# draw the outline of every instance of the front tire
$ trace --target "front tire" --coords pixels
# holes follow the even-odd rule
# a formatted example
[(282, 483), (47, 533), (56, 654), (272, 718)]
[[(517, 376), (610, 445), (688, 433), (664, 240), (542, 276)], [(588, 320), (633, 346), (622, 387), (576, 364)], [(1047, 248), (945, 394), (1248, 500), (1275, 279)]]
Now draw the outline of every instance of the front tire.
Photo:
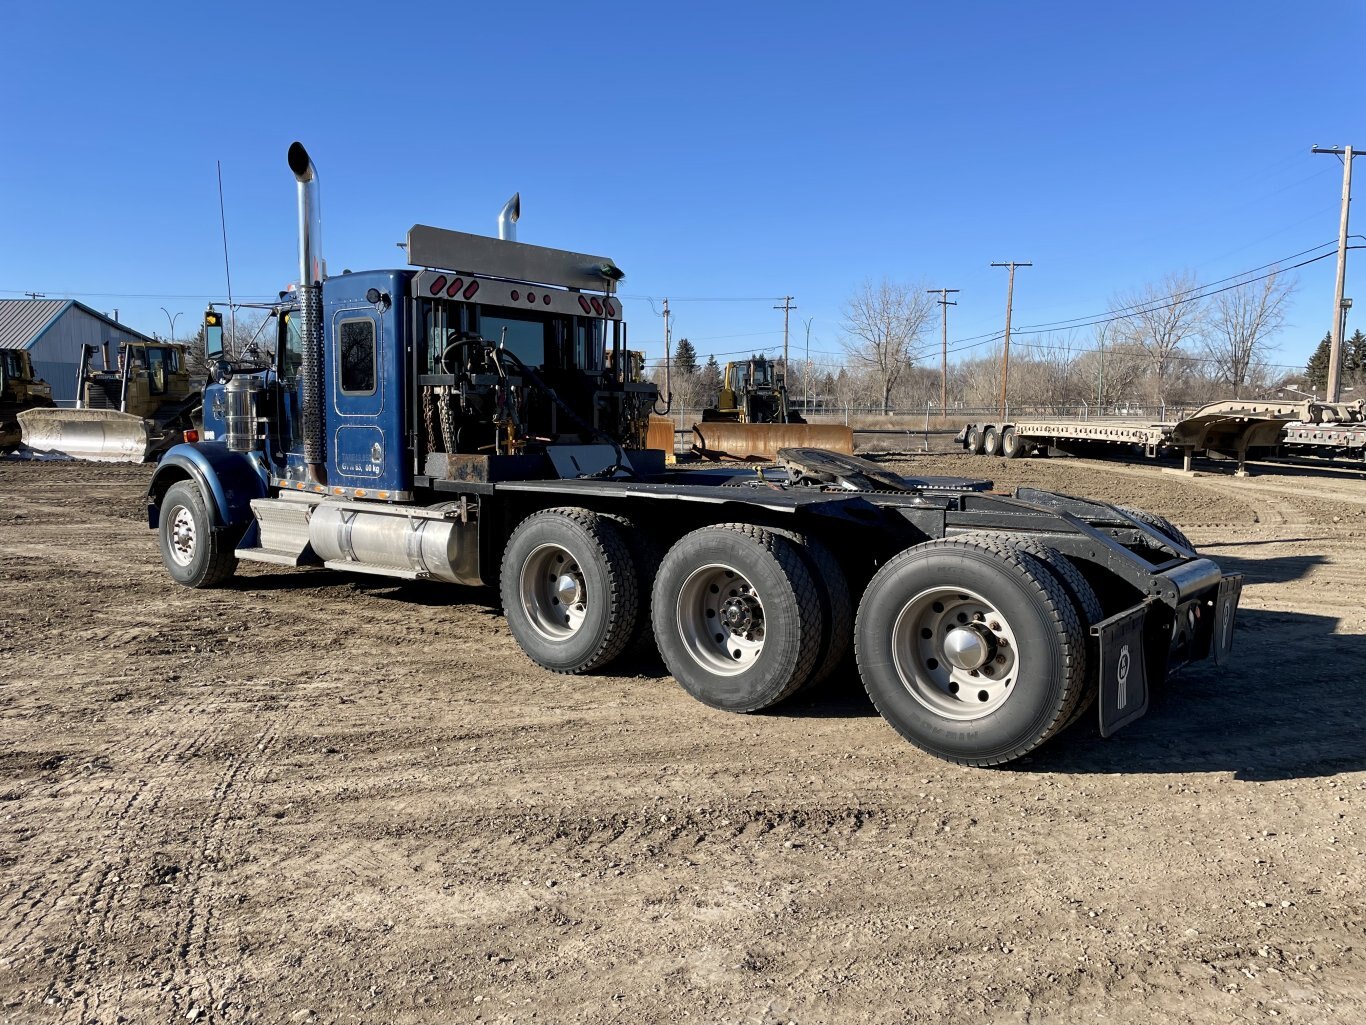
[(171, 577), (180, 584), (194, 588), (211, 588), (219, 585), (233, 575), (238, 565), (229, 531), (215, 527), (199, 488), (190, 481), (180, 481), (169, 487), (160, 506), (158, 535), (163, 562)]
[(502, 602), (512, 635), (527, 656), (542, 667), (557, 673), (580, 674), (602, 668), (620, 655), (633, 636), (638, 603), (636, 566), (616, 522), (580, 508), (555, 508), (537, 512), (521, 522), (513, 532), (504, 551), (501, 570)]
[(879, 712), (905, 738), (933, 755), (963, 764), (987, 766), (1012, 762), (1048, 739), (1065, 725), (1086, 689), (1085, 633), (1076, 609), (1057, 577), (1034, 556), (1007, 543), (964, 535), (925, 543), (893, 557), (872, 579), (860, 603), (855, 631), (856, 655), (864, 685)]

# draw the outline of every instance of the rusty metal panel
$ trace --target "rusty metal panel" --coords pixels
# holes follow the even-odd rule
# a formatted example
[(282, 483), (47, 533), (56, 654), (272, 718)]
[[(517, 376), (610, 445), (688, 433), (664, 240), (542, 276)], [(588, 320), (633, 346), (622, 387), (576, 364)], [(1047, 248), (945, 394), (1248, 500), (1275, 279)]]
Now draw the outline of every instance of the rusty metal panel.
[(713, 460), (726, 459), (742, 461), (775, 461), (778, 448), (820, 448), (849, 455), (853, 455), (853, 432), (848, 426), (821, 424), (745, 424), (726, 422), (704, 422), (693, 425), (694, 450), (704, 457)]
[(676, 428), (672, 419), (652, 415), (649, 420), (645, 447), (648, 449), (661, 450), (665, 453), (665, 461), (667, 465), (676, 462), (675, 445)]

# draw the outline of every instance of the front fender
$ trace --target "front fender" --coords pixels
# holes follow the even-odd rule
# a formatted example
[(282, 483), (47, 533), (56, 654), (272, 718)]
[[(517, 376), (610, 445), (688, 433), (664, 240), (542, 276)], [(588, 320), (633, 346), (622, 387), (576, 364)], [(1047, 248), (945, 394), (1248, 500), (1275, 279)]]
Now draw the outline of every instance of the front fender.
[(252, 521), (251, 500), (267, 496), (269, 475), (260, 457), (229, 451), (224, 443), (202, 442), (178, 444), (167, 451), (160, 460), (147, 493), (149, 527), (155, 529), (159, 523), (159, 509), (167, 491), (174, 482), (189, 479), (197, 484), (209, 507), (215, 526), (226, 527), (246, 524)]

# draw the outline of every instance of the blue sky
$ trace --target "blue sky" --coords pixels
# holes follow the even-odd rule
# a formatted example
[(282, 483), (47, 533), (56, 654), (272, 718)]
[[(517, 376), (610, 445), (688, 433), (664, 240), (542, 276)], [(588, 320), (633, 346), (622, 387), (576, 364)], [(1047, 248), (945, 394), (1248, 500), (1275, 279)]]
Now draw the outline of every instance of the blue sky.
[[(623, 267), (632, 345), (658, 354), (663, 328), (648, 297), (673, 297), (676, 337), (689, 336), (704, 356), (781, 346), (782, 315), (769, 302), (702, 302), (695, 299), (795, 296), (794, 342), (811, 317), (813, 361), (836, 361), (844, 300), (864, 279), (887, 277), (962, 289), (950, 318), (950, 342), (1001, 328), (1006, 276), (991, 261), (1032, 260), (1016, 279), (1016, 326), (1104, 312), (1114, 294), (1182, 269), (1211, 281), (1336, 239), (1342, 164), (1309, 146), (1366, 143), (1366, 74), (1353, 65), (1350, 43), (1365, 38), (1366, 6), (1345, 0), (1301, 4), (1162, 2), (1140, 4), (697, 3), (666, 5), (255, 4), (7, 5), (0, 82), (7, 133), (0, 169), (0, 297), (33, 290), (79, 298), (145, 331), (167, 332), (166, 306), (182, 334), (193, 329), (206, 299), (225, 293), (214, 161), (222, 161), (235, 293), (266, 297), (288, 284), (295, 262), (293, 187), (284, 152), (296, 137), (311, 149), (322, 179), (325, 252), (331, 269), (402, 265), (396, 243), (415, 221), (492, 234), (497, 209), (514, 189), (524, 196), (520, 240), (612, 256)], [(1330, 323), (1334, 261), (1305, 268), (1275, 360), (1301, 365)], [(1348, 296), (1366, 277), (1364, 249), (1349, 261)], [(1356, 210), (1353, 231), (1366, 235), (1366, 212)]]

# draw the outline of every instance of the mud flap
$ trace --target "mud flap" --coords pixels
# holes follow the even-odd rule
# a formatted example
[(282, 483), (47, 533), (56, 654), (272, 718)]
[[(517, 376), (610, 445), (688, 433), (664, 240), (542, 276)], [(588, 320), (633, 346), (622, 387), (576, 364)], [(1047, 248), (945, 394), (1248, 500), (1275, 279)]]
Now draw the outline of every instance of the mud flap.
[(1146, 666), (1144, 627), (1152, 599), (1091, 626), (1091, 635), (1097, 638), (1100, 669), (1099, 678), (1099, 724), (1101, 737), (1108, 737), (1129, 723), (1143, 716), (1147, 712), (1149, 691)]
[(1216, 601), (1214, 624), (1211, 642), (1211, 655), (1216, 665), (1227, 666), (1232, 660), (1233, 630), (1244, 578), (1240, 573), (1223, 577), (1218, 586)]

